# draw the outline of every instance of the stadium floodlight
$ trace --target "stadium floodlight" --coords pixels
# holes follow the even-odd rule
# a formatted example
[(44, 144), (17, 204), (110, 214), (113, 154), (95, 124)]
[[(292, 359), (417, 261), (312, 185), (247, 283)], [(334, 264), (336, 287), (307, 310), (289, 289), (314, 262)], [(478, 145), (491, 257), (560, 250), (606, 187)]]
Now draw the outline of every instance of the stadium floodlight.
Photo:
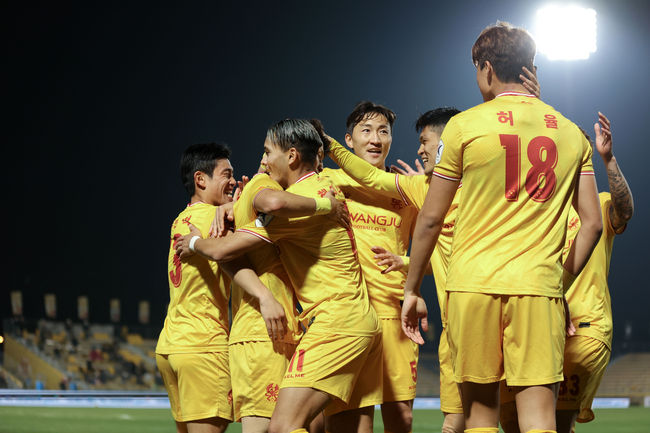
[(591, 53), (596, 52), (596, 13), (594, 9), (586, 8), (576, 5), (549, 5), (537, 11), (534, 31), (538, 52), (544, 54), (551, 60), (574, 60), (587, 59)]

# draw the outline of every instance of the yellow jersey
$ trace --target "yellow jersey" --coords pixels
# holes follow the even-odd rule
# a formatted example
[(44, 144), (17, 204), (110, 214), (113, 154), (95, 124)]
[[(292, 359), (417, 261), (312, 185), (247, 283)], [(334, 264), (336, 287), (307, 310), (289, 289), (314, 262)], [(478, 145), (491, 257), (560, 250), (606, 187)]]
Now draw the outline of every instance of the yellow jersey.
[[(330, 148), (330, 156), (348, 175), (365, 187), (371, 189), (375, 196), (377, 192), (395, 201), (411, 204), (418, 210), (422, 207), (429, 188), (430, 177), (425, 175), (408, 176), (389, 173), (375, 167), (347, 150), (336, 141), (332, 141)], [(436, 245), (431, 258), (431, 262), (440, 309), (444, 316), (446, 301), (445, 286), (457, 211), (461, 193), (460, 186), (447, 213)], [(398, 295), (403, 298), (403, 281)], [(418, 215), (416, 211), (414, 218)], [(366, 272), (364, 267), (364, 276)]]
[[(263, 284), (270, 290), (274, 297), (283, 307), (287, 318), (288, 331), (282, 341), (296, 345), (303, 333), (297, 318), (296, 300), (290, 280), (281, 262), (276, 249), (273, 245), (267, 244), (246, 254), (249, 261)], [(270, 341), (265, 324), (259, 310), (259, 302), (248, 294), (240, 287), (233, 282), (232, 289), (232, 310), (233, 316), (229, 344), (248, 341)], [(266, 216), (257, 212), (254, 207), (254, 200), (258, 193), (265, 189), (284, 191), (280, 185), (265, 174), (257, 174), (248, 183), (243, 190), (241, 196), (234, 205), (234, 215), (236, 227), (242, 227), (255, 222), (258, 217), (262, 219)]]
[(164, 324), (157, 343), (156, 353), (161, 354), (217, 352), (227, 350), (229, 322), (228, 315), (228, 302), (230, 294), (230, 279), (219, 267), (216, 263), (196, 255), (183, 262), (175, 253), (175, 239), (189, 233), (189, 224), (196, 226), (203, 235), (207, 234), (215, 215), (216, 207), (205, 203), (199, 202), (187, 206), (173, 222), (171, 230), (170, 247), (168, 257), (168, 276), (170, 300)]
[[(290, 278), (303, 311), (300, 317), (301, 321), (310, 327), (308, 332), (319, 332), (352, 336), (371, 336), (380, 332), (380, 325), (375, 311), (370, 304), (366, 286), (358, 259), (354, 234), (340, 226), (323, 214), (306, 217), (292, 218), (268, 217), (237, 229), (276, 244), (279, 248), (282, 262)], [(331, 183), (314, 172), (310, 172), (288, 187), (288, 192), (314, 198), (324, 196), (331, 187)], [(337, 196), (343, 198), (342, 193), (337, 190)]]
[(509, 92), (452, 117), (443, 131), (439, 147), (440, 160), (434, 170), (434, 175), (451, 180), (463, 181), (463, 193), (460, 199), (447, 280), (447, 291), (457, 291), (507, 295), (535, 295), (551, 297), (563, 297), (561, 254), (565, 239), (568, 216), (579, 175), (593, 175), (592, 148), (578, 127), (555, 110), (532, 95)]
[[(568, 303), (572, 321), (575, 326), (577, 335), (585, 335), (601, 341), (611, 349), (613, 324), (610, 295), (607, 282), (614, 239), (615, 235), (623, 232), (624, 227), (616, 233), (609, 217), (609, 210), (611, 205), (611, 194), (603, 191), (599, 196), (601, 207), (603, 223), (603, 231), (598, 243), (585, 267), (571, 285), (565, 295)], [(580, 219), (575, 209), (571, 208), (567, 230), (567, 240), (563, 253), (563, 259), (567, 256), (580, 227)]]
[(403, 288), (406, 278), (406, 271), (404, 270), (382, 274), (382, 270), (376, 263), (371, 247), (376, 246), (382, 247), (396, 255), (407, 256), (410, 239), (417, 215), (417, 210), (399, 198), (379, 195), (374, 191), (359, 184), (341, 169), (335, 170), (326, 167), (319, 175), (328, 179), (343, 192), (347, 204), (356, 241), (359, 260), (368, 289), (370, 300), (380, 318), (399, 318), (401, 310), (400, 301), (403, 297)]

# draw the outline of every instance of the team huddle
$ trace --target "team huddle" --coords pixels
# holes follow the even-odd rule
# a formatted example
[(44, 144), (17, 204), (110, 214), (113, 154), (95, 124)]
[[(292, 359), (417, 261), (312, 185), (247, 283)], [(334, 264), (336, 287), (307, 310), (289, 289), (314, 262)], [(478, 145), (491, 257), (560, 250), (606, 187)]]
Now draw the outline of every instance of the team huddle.
[[(243, 432), (372, 432), (375, 405), (380, 405), (385, 432), (411, 432), (421, 329), (428, 330), (427, 308), (419, 290), (425, 272), (434, 274), (443, 327), (439, 345), (441, 410), (445, 415), (442, 432), (498, 432), (498, 425), (509, 432), (572, 432), (576, 423), (594, 419), (591, 405), (611, 352), (612, 318), (607, 279), (614, 236), (622, 232), (633, 213), (632, 195), (614, 157), (609, 119), (599, 113), (594, 146), (606, 165), (610, 192), (597, 194), (590, 139), (582, 130), (541, 99), (534, 69), (535, 43), (526, 31), (503, 22), (484, 29), (471, 50), (484, 103), (462, 112), (448, 106), (426, 112), (415, 122), (420, 141), (415, 169), (404, 163), (388, 172), (385, 162), (391, 145), (395, 114), (386, 107), (366, 101), (358, 104), (347, 118), (344, 146), (327, 135), (319, 120), (285, 119), (268, 128), (259, 174), (236, 183), (227, 145), (211, 143), (189, 146), (181, 157), (181, 177), (191, 201), (172, 224), (169, 257), (170, 305), (155, 353), (179, 432), (223, 432), (230, 421), (241, 421)], [(326, 154), (341, 168), (322, 168)]]

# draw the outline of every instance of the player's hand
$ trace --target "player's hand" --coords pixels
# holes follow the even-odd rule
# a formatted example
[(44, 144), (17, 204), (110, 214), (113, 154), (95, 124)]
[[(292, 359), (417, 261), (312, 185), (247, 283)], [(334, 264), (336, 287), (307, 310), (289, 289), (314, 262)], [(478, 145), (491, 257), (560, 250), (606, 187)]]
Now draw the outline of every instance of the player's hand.
[(593, 125), (596, 137), (595, 146), (598, 152), (606, 163), (613, 157), (611, 127), (609, 119), (599, 111), (599, 122)]
[(375, 253), (374, 258), (376, 260), (376, 264), (380, 267), (386, 266), (388, 267), (380, 272), (383, 274), (394, 271), (398, 271), (404, 267), (404, 263), (402, 257), (396, 255), (389, 251), (384, 248), (378, 246), (374, 246), (370, 249)]
[(343, 227), (347, 230), (351, 230), (350, 218), (349, 211), (346, 204), (344, 200), (339, 200), (335, 197), (335, 193), (331, 187), (330, 190), (325, 194), (324, 198), (330, 199), (332, 205), (332, 209), (327, 215), (327, 217), (333, 220)]
[(402, 166), (402, 168), (398, 167), (395, 165), (391, 165), (391, 171), (402, 175), (406, 175), (410, 176), (415, 175), (421, 175), (425, 174), (424, 169), (419, 159), (415, 160), (416, 171), (408, 164), (400, 159), (396, 162)]
[(189, 245), (190, 241), (192, 237), (197, 236), (202, 237), (201, 233), (193, 224), (189, 223), (190, 233), (186, 235), (182, 236), (177, 239), (176, 246), (176, 253), (181, 259), (185, 259), (195, 254), (195, 253), (190, 250)]
[(522, 81), (523, 86), (530, 92), (538, 98), (541, 96), (541, 91), (539, 83), (536, 74), (537, 67), (532, 73), (529, 69), (525, 68), (527, 67), (522, 67), (524, 74), (520, 74), (519, 77)]
[(572, 322), (568, 303), (566, 299), (567, 298), (563, 298), (565, 321), (566, 334), (569, 338), (570, 337), (576, 334), (576, 329)]
[(426, 332), (428, 329), (427, 309), (426, 304), (423, 298), (414, 294), (405, 294), (401, 314), (402, 329), (407, 336), (413, 341), (418, 344), (425, 344), (419, 329), (421, 322), (422, 330)]
[(233, 202), (236, 202), (240, 197), (244, 187), (249, 181), (249, 177), (244, 175), (241, 181), (237, 181), (237, 187), (234, 192), (233, 195)]
[(280, 303), (269, 293), (267, 297), (260, 298), (259, 302), (260, 306), (260, 312), (266, 324), (268, 335), (273, 340), (279, 340), (283, 338), (287, 331), (287, 321), (284, 309)]
[(228, 230), (232, 227), (234, 220), (234, 202), (229, 202), (217, 207), (216, 212), (208, 233), (208, 237), (215, 238), (224, 236)]

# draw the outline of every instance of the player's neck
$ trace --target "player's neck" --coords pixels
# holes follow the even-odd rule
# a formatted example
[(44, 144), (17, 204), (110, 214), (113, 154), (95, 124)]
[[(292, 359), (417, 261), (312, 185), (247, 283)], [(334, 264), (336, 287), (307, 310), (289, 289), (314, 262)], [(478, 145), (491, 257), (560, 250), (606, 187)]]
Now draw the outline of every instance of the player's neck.
[(495, 80), (491, 88), (492, 100), (498, 95), (508, 92), (514, 92), (518, 93), (531, 94), (522, 84), (518, 83), (503, 83)]
[(221, 205), (214, 200), (204, 196), (198, 192), (191, 197), (190, 201), (190, 205), (192, 205), (200, 203), (210, 204), (216, 206)]
[(308, 174), (316, 171), (315, 167), (309, 166), (303, 166), (297, 170), (293, 170), (289, 172), (288, 181), (288, 186), (292, 185), (302, 178), (303, 177)]

